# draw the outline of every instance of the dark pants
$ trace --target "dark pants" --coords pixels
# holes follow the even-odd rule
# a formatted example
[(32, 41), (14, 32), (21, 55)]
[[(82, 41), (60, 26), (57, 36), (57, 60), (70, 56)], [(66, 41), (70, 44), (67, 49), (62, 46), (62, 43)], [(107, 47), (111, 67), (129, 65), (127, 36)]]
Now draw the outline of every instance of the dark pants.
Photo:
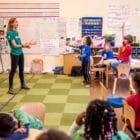
[(24, 83), (24, 55), (23, 54), (19, 55), (12, 55), (11, 53), (11, 70), (9, 76), (9, 89), (12, 88), (13, 88), (13, 80), (17, 67), (18, 65), (19, 67), (19, 74), (21, 85), (25, 84)]
[(90, 61), (83, 61), (82, 64), (82, 72), (84, 80), (87, 84), (90, 84), (90, 78), (91, 80), (89, 72), (90, 68)]

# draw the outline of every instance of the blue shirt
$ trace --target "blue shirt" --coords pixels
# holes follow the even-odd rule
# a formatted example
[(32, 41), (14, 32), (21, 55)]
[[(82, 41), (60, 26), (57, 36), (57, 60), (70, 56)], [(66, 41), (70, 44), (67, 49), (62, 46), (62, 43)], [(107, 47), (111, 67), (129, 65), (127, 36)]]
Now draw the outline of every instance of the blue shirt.
[(80, 59), (79, 57), (80, 61), (90, 61), (91, 50), (90, 46), (86, 46), (82, 45), (78, 48), (80, 48)]
[(110, 50), (111, 51), (107, 51), (103, 50), (101, 53), (101, 55), (105, 57), (104, 60), (109, 59), (115, 58), (114, 57), (114, 55), (112, 51)]
[(25, 126), (24, 124), (26, 131), (21, 133), (21, 132), (10, 133), (8, 137), (2, 138), (2, 140), (22, 140), (28, 137), (29, 135), (29, 124), (26, 124)]

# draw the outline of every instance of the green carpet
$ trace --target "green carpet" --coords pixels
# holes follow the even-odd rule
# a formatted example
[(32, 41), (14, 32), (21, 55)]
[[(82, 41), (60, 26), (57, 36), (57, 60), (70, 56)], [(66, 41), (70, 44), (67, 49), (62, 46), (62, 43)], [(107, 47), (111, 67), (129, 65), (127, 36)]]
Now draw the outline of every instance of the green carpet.
[[(70, 126), (78, 113), (82, 111), (85, 111), (89, 98), (89, 88), (86, 88), (81, 85), (82, 77), (71, 77), (64, 75), (49, 75), (45, 74), (41, 75), (36, 75), (30, 80), (28, 84), (31, 88), (30, 90), (20, 90), (18, 94), (14, 96), (7, 94), (8, 86), (8, 74), (1, 74), (0, 77), (0, 107), (4, 104), (10, 99), (10, 101), (2, 110), (3, 112), (18, 108), (25, 103), (32, 102), (41, 102), (45, 104), (46, 106), (46, 113), (45, 126), (48, 128), (58, 128), (62, 130), (67, 131)], [(16, 75), (14, 79), (14, 85), (15, 85), (14, 89), (18, 91), (18, 90), (20, 86), (18, 75)], [(27, 74), (25, 76), (25, 80), (28, 81), (32, 76), (33, 75)]]

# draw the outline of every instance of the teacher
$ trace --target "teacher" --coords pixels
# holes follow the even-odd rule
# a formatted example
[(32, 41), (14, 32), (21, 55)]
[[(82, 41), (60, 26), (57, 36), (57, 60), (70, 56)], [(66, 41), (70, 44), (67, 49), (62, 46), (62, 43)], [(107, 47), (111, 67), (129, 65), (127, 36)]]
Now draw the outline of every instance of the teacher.
[(16, 18), (14, 18), (14, 17), (10, 19), (8, 23), (7, 32), (7, 38), (10, 48), (11, 64), (11, 70), (9, 76), (9, 88), (8, 92), (9, 94), (13, 94), (14, 95), (15, 93), (13, 89), (13, 79), (18, 65), (19, 69), (19, 76), (22, 90), (23, 89), (31, 89), (25, 84), (24, 77), (24, 57), (22, 48), (30, 48), (30, 44), (31, 45), (35, 44), (32, 41), (28, 42), (27, 42), (23, 44), (22, 43), (17, 30), (18, 26), (18, 22)]

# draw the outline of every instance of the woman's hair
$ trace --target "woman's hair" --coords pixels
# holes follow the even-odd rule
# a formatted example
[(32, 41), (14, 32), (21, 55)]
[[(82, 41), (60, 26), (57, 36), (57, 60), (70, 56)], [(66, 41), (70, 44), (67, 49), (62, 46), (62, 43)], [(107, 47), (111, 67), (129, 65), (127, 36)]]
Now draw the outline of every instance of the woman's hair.
[(92, 44), (92, 40), (90, 36), (85, 36), (86, 41), (88, 46), (90, 46)]
[(133, 81), (135, 82), (137, 87), (139, 89), (138, 93), (139, 92), (140, 95), (140, 74), (139, 73), (135, 73), (133, 77)]
[(16, 123), (14, 121), (12, 117), (8, 114), (4, 113), (0, 113), (0, 137), (2, 138), (3, 137), (7, 137), (8, 136), (10, 132), (12, 132), (13, 129)]
[(7, 32), (12, 29), (13, 29), (13, 23), (14, 23), (16, 19), (17, 18), (14, 17), (10, 18), (10, 19), (8, 23)]
[(94, 100), (90, 102), (87, 108), (86, 115), (85, 123), (85, 127), (84, 136), (85, 140), (109, 140), (113, 137), (112, 136), (116, 135), (118, 130), (117, 129), (117, 120), (116, 115), (113, 108), (111, 106), (107, 101), (99, 100)]
[(39, 136), (38, 137), (36, 140), (72, 140), (72, 138), (65, 133), (59, 130), (53, 129), (49, 129), (49, 130), (43, 133)]
[(129, 35), (124, 36), (124, 39), (128, 41), (129, 44), (132, 44), (133, 42), (133, 36), (129, 34)]

